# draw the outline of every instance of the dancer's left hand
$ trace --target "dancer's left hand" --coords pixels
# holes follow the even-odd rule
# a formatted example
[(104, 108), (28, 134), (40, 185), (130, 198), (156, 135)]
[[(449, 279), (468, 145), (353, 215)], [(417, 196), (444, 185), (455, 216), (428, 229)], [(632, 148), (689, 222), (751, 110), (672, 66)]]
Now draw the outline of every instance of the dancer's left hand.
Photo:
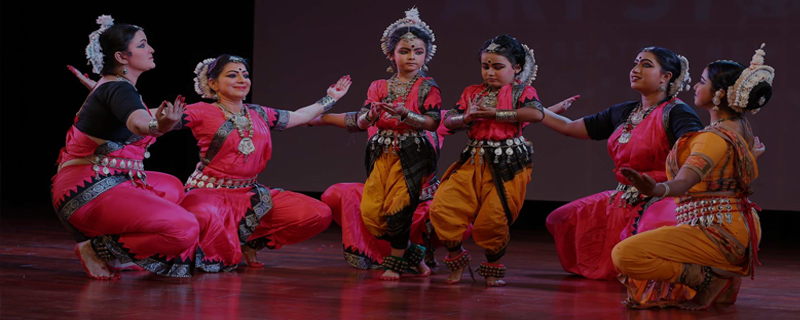
[(650, 196), (654, 196), (653, 192), (656, 184), (656, 181), (647, 174), (642, 174), (637, 171), (627, 167), (624, 167), (619, 169), (622, 175), (642, 194)]
[(89, 89), (91, 89), (96, 85), (97, 81), (90, 79), (88, 73), (83, 73), (83, 74), (74, 67), (70, 65), (67, 65), (68, 69), (74, 74), (83, 85)]
[(333, 98), (338, 101), (342, 97), (346, 94), (350, 87), (352, 83), (350, 76), (347, 75), (342, 77), (333, 85), (327, 90), (327, 94)]

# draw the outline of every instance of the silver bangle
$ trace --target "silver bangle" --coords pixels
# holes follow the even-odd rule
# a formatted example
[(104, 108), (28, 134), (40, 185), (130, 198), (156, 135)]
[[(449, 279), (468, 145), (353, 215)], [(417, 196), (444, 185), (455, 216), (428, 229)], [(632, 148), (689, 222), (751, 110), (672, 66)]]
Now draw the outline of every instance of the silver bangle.
[(418, 128), (422, 127), (422, 126), (426, 120), (424, 116), (409, 110), (405, 116), (404, 119), (401, 119), (403, 124), (404, 123), (413, 127)]
[(444, 123), (445, 127), (449, 129), (456, 129), (461, 128), (466, 126), (466, 124), (464, 120), (465, 116), (462, 114), (459, 115), (445, 116)]
[(156, 119), (155, 118), (151, 120), (148, 125), (149, 130), (152, 136), (159, 136), (163, 135), (163, 132), (159, 131), (158, 128), (158, 123)]
[(502, 111), (496, 111), (495, 116), (495, 120), (501, 122), (516, 122), (517, 116), (517, 111), (515, 110), (504, 110)]
[(318, 100), (316, 103), (320, 104), (323, 108), (323, 112), (326, 112), (330, 110), (336, 102), (336, 100), (332, 97), (328, 95), (326, 95), (326, 96)]
[(665, 191), (661, 196), (662, 198), (666, 198), (670, 192), (670, 187), (665, 183), (658, 183), (665, 187)]
[(375, 120), (376, 119), (370, 119), (368, 116), (369, 111), (360, 115), (357, 120), (357, 126), (360, 127), (367, 127), (371, 125)]

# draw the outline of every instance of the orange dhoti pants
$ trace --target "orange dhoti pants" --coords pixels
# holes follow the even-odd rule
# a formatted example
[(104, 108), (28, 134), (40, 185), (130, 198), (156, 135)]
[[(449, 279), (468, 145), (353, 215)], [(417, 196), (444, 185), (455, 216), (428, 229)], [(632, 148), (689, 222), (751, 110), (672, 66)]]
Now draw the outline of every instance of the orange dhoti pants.
[[(500, 194), (495, 185), (495, 179), (492, 174), (491, 161), (480, 161), (480, 155), (475, 155), (474, 162), (454, 163), (444, 175), (444, 179), (436, 193), (431, 207), (430, 218), (438, 236), (448, 250), (452, 251), (460, 249), (465, 230), (472, 224), (472, 235), (475, 243), (484, 249), (489, 262), (497, 261), (502, 257), (510, 239), (510, 226), (516, 219), (523, 204), (532, 169), (528, 167), (514, 175), (513, 179), (502, 183), (505, 190), (504, 195)], [(505, 210), (501, 201), (501, 196), (505, 197), (509, 211)]]
[[(628, 289), (628, 302), (637, 307), (672, 306), (692, 299), (695, 293), (693, 289), (678, 283), (684, 269), (684, 264), (694, 264), (711, 267), (714, 272), (727, 276), (743, 276), (750, 273), (750, 257), (749, 253), (750, 235), (744, 214), (734, 205), (733, 219), (731, 223), (724, 222), (706, 227), (701, 225), (693, 226), (689, 225), (667, 226), (632, 236), (618, 243), (612, 251), (612, 261), (621, 274), (620, 279)], [(761, 235), (758, 215), (753, 211), (754, 225), (759, 240)]]

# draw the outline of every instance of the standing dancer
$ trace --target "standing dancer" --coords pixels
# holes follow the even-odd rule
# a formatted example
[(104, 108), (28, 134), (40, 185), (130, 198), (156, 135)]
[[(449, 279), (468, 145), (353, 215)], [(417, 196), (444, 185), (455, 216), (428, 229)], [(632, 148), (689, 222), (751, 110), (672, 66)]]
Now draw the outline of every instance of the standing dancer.
[(467, 129), (470, 139), (459, 160), (450, 167), (444, 175), (441, 187), (436, 193), (431, 209), (431, 220), (438, 235), (449, 252), (445, 264), (451, 272), (445, 282), (451, 284), (460, 282), (464, 268), (469, 266), (470, 255), (462, 246), (462, 234), (473, 223), (472, 236), (476, 243), (484, 249), (487, 261), (480, 264), (478, 272), (485, 277), (487, 286), (504, 286), (505, 267), (501, 262), (510, 238), (509, 227), (516, 219), (523, 203), (532, 168), (532, 146), (522, 135), (522, 130), (531, 122), (540, 122), (545, 115), (536, 91), (530, 84), (535, 78), (537, 68), (532, 50), (509, 35), (501, 35), (486, 41), (481, 48), (480, 62), (484, 84), (468, 86), (463, 92), (456, 108), (447, 112), (443, 125), (452, 130)]

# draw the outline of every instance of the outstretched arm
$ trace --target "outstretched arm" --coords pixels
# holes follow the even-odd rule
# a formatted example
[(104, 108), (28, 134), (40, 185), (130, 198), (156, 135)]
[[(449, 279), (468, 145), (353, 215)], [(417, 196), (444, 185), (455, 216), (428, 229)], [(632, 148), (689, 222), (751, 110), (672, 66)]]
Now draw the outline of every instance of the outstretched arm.
[(674, 179), (666, 182), (658, 183), (647, 174), (642, 174), (635, 170), (625, 167), (620, 169), (622, 173), (640, 193), (650, 196), (669, 197), (680, 196), (686, 194), (691, 187), (701, 182), (701, 176), (695, 171), (684, 166), (683, 165)]
[(335, 126), (341, 128), (346, 128), (345, 117), (346, 114), (338, 113), (332, 114), (322, 114), (316, 117), (307, 123), (310, 126)]
[(306, 124), (310, 121), (324, 112), (329, 110), (333, 105), (337, 101), (346, 94), (352, 82), (351, 81), (349, 76), (343, 76), (333, 85), (327, 90), (327, 96), (313, 104), (299, 109), (298, 110), (289, 112), (289, 121), (286, 128), (290, 128), (300, 125)]
[(545, 116), (542, 122), (543, 124), (557, 132), (567, 136), (582, 139), (590, 139), (586, 126), (582, 118), (577, 120), (572, 120), (559, 114), (567, 110), (575, 100), (581, 96), (577, 95), (566, 99), (557, 104), (556, 104), (545, 109)]

